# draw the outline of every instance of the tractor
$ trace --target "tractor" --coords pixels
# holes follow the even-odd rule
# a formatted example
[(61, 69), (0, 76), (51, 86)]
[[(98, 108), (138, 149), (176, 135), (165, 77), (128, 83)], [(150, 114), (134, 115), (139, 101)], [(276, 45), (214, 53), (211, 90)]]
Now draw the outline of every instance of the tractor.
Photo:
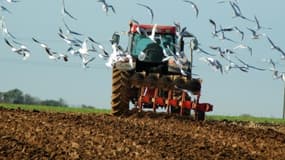
[[(156, 113), (159, 108), (170, 114), (178, 114), (186, 116), (192, 116), (191, 110), (194, 111), (194, 120), (205, 120), (205, 112), (213, 111), (213, 105), (199, 102), (201, 90), (201, 84), (202, 80), (197, 78), (192, 78), (192, 72), (193, 50), (197, 49), (198, 40), (192, 34), (184, 35), (179, 35), (177, 26), (171, 26), (147, 24), (141, 24), (131, 21), (129, 24), (128, 39), (129, 37), (128, 46), (125, 52), (132, 57), (132, 65), (127, 61), (118, 61), (113, 65), (112, 74), (112, 96), (111, 98), (112, 114), (120, 116), (128, 112), (131, 104), (140, 111), (148, 109), (152, 110)], [(177, 56), (178, 53), (184, 53), (184, 39), (190, 38), (191, 40), (189, 61), (186, 57)], [(113, 34), (111, 42), (119, 44), (120, 36), (119, 34)], [(167, 51), (173, 54), (166, 54)], [(181, 60), (177, 63), (178, 58), (183, 60)]]

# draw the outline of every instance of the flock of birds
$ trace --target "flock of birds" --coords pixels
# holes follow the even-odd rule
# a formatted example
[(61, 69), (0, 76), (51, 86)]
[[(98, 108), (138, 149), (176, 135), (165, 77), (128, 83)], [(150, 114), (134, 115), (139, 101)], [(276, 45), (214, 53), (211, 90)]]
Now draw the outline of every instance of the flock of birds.
[[(213, 29), (211, 33), (213, 38), (223, 41), (228, 41), (236, 46), (232, 48), (224, 48), (221, 46), (211, 46), (207, 49), (203, 48), (198, 44), (196, 52), (205, 54), (206, 56), (200, 57), (199, 59), (221, 73), (228, 72), (233, 69), (237, 69), (243, 72), (249, 72), (251, 69), (260, 71), (264, 71), (268, 70), (272, 71), (274, 79), (280, 79), (285, 81), (285, 73), (277, 70), (276, 63), (273, 59), (267, 59), (264, 61), (273, 67), (267, 69), (255, 66), (250, 64), (238, 56), (237, 52), (244, 49), (248, 50), (250, 56), (253, 56), (253, 50), (249, 45), (243, 44), (245, 37), (249, 37), (254, 40), (265, 38), (268, 42), (273, 50), (279, 53), (282, 59), (285, 59), (285, 53), (267, 34), (259, 32), (266, 30), (272, 30), (272, 28), (264, 26), (260, 23), (257, 17), (250, 18), (244, 15), (240, 6), (238, 0), (219, 0), (217, 4), (228, 4), (233, 13), (233, 19), (240, 19), (256, 25), (256, 28), (245, 27), (252, 34), (248, 35), (238, 26), (224, 27), (212, 19), (209, 19), (209, 24)], [(49, 47), (49, 45), (36, 37), (31, 38), (33, 42), (43, 49), (49, 59), (58, 61), (61, 60), (67, 62), (70, 56), (79, 56), (81, 60), (83, 68), (88, 68), (90, 62), (94, 61), (96, 55), (90, 53), (97, 53), (99, 57), (107, 61), (106, 66), (111, 67), (118, 61), (123, 61), (128, 60), (131, 65), (133, 65), (132, 57), (118, 44), (111, 40), (112, 49), (112, 53), (107, 52), (104, 46), (95, 40), (90, 35), (86, 38), (82, 39), (83, 34), (73, 30), (66, 22), (66, 18), (76, 21), (78, 19), (66, 8), (64, 0), (62, 0), (61, 15), (64, 28), (60, 26), (57, 34), (63, 41), (67, 45), (67, 49), (64, 53), (58, 52)], [(0, 7), (1, 15), (0, 24), (0, 28), (3, 34), (4, 41), (11, 50), (12, 51), (23, 57), (23, 60), (27, 60), (31, 55), (31, 50), (23, 43), (18, 40), (16, 36), (9, 31), (5, 19), (4, 15), (13, 13), (4, 4), (16, 4), (20, 2), (19, 0), (1, 0)], [(178, 52), (178, 46), (172, 45), (174, 46), (165, 46), (163, 52), (165, 56), (164, 61), (172, 57), (178, 66), (180, 66), (182, 74), (189, 74), (183, 67), (187, 61), (185, 61), (186, 55), (182, 52)], [(98, 0), (96, 1), (102, 5), (102, 9), (108, 16), (111, 12), (116, 15), (115, 7), (107, 2), (106, 0)], [(177, 29), (177, 37), (180, 38), (184, 36), (194, 36), (188, 32), (186, 27), (181, 27), (179, 22), (173, 22)], [(154, 42), (156, 42), (156, 38), (155, 35), (157, 24), (154, 24), (151, 34), (147, 33), (140, 28), (137, 28), (138, 33), (143, 34)], [(192, 7), (195, 17), (199, 19), (199, 7), (194, 1), (186, 0), (181, 0)], [(144, 7), (150, 15), (152, 25), (153, 24), (154, 18), (154, 10), (148, 5), (141, 3), (135, 3), (140, 7)], [(231, 32), (236, 32), (240, 36), (240, 40), (235, 40), (225, 35)], [(176, 47), (177, 49), (176, 54), (169, 48)], [(227, 65), (222, 65), (221, 60), (225, 61)], [(139, 22), (132, 18), (132, 21), (139, 24)], [(216, 52), (216, 54), (210, 53), (211, 51)], [(145, 55), (141, 52), (141, 56)], [(210, 51), (205, 51), (209, 49)]]

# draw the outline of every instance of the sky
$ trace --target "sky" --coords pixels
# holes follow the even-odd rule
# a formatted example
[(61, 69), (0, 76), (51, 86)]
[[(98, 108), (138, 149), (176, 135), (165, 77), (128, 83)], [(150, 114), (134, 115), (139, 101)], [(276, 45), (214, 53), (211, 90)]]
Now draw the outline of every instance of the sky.
[[(213, 29), (208, 19), (214, 19), (217, 24), (226, 27), (237, 26), (246, 33), (246, 38), (241, 42), (254, 48), (252, 57), (246, 49), (235, 50), (237, 56), (250, 64), (267, 69), (267, 71), (251, 70), (247, 73), (235, 70), (222, 74), (214, 70), (198, 58), (207, 56), (198, 52), (194, 52), (194, 66), (193, 70), (203, 81), (201, 102), (208, 102), (214, 105), (214, 111), (209, 115), (227, 115), (232, 116), (244, 114), (267, 117), (282, 117), (284, 84), (281, 80), (274, 80), (269, 70), (271, 66), (262, 60), (271, 58), (277, 63), (277, 67), (280, 71), (284, 70), (285, 62), (280, 59), (280, 53), (271, 49), (269, 43), (265, 37), (253, 41), (250, 37), (251, 33), (246, 27), (255, 28), (255, 23), (237, 18), (232, 18), (233, 12), (229, 3), (219, 4), (217, 0), (193, 0), (199, 8), (199, 17), (195, 18), (195, 13), (189, 4), (179, 0), (106, 0), (115, 7), (116, 15), (110, 11), (107, 16), (102, 10), (102, 4), (94, 0), (65, 0), (66, 8), (77, 20), (67, 17), (63, 18), (73, 30), (85, 34), (79, 38), (83, 40), (90, 36), (105, 46), (107, 50), (111, 51), (110, 39), (114, 32), (128, 31), (128, 24), (130, 19), (135, 19), (141, 23), (151, 23), (150, 13), (145, 9), (135, 3), (140, 3), (148, 5), (154, 10), (154, 24), (173, 25), (173, 22), (178, 22), (197, 37), (201, 48), (218, 56), (213, 57), (220, 60), (222, 64), (226, 64), (210, 46), (220, 46), (224, 48), (232, 48), (238, 45), (225, 40), (220, 40), (211, 36)], [(16, 36), (17, 40), (25, 44), (31, 51), (31, 57), (24, 61), (5, 44), (3, 40), (4, 34), (0, 39), (0, 91), (7, 91), (16, 88), (42, 99), (56, 99), (63, 98), (68, 104), (78, 106), (82, 104), (90, 105), (100, 108), (111, 109), (111, 69), (105, 66), (105, 61), (101, 59), (97, 55), (92, 53), (96, 58), (87, 69), (82, 68), (79, 57), (71, 56), (69, 62), (49, 60), (44, 50), (32, 41), (32, 36), (46, 43), (54, 50), (60, 52), (66, 52), (67, 46), (57, 35), (59, 27), (63, 27), (61, 11), (62, 2), (58, 0), (22, 0), (18, 3), (10, 4), (1, 0), (1, 4), (11, 10), (12, 14), (0, 12), (4, 16), (8, 30)], [(279, 46), (285, 50), (283, 36), (285, 23), (281, 18), (285, 9), (285, 0), (279, 0), (249, 0), (240, 0), (238, 4), (244, 15), (252, 19), (257, 16), (262, 26), (271, 27), (273, 30), (261, 29), (258, 33), (265, 33)], [(240, 41), (240, 36), (235, 32), (225, 34), (232, 39)], [(126, 35), (121, 35), (121, 45), (125, 47), (128, 39)], [(189, 50), (185, 46), (188, 57)]]

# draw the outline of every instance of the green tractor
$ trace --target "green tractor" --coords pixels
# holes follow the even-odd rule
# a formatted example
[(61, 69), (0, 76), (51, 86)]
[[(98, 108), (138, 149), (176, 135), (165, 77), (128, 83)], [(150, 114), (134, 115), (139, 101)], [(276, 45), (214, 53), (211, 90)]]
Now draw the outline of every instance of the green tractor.
[[(140, 24), (131, 22), (128, 34), (129, 38), (127, 52), (132, 58), (132, 64), (127, 61), (118, 61), (113, 65), (112, 76), (112, 100), (111, 102), (113, 115), (122, 115), (128, 112), (130, 108), (130, 102), (141, 111), (148, 107), (155, 112), (159, 108), (165, 109), (170, 114), (191, 115), (191, 110), (194, 110), (194, 118), (197, 120), (205, 120), (205, 112), (212, 111), (213, 107), (211, 104), (205, 103), (199, 103), (201, 88), (201, 80), (192, 78), (192, 51), (196, 49), (197, 41), (193, 35), (177, 35), (177, 31), (175, 26), (152, 25)], [(190, 60), (186, 59), (186, 55), (182, 56), (175, 53), (184, 53), (184, 38), (192, 38), (192, 43)], [(114, 34), (112, 40), (113, 43), (119, 43), (120, 36), (118, 34)]]

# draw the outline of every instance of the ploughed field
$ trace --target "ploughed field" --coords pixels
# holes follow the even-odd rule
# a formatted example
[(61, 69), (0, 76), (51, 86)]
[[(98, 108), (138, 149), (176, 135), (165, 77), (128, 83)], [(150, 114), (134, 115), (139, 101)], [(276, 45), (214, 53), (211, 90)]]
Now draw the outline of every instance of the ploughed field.
[(52, 113), (35, 111), (26, 111), (18, 109), (10, 109), (0, 108), (0, 159), (109, 159), (209, 159), (285, 159), (285, 125), (257, 124), (247, 122), (211, 121), (198, 122), (193, 121), (188, 118), (158, 113), (154, 113), (146, 112), (140, 113), (133, 111), (127, 115), (120, 117), (106, 115), (67, 113)]

